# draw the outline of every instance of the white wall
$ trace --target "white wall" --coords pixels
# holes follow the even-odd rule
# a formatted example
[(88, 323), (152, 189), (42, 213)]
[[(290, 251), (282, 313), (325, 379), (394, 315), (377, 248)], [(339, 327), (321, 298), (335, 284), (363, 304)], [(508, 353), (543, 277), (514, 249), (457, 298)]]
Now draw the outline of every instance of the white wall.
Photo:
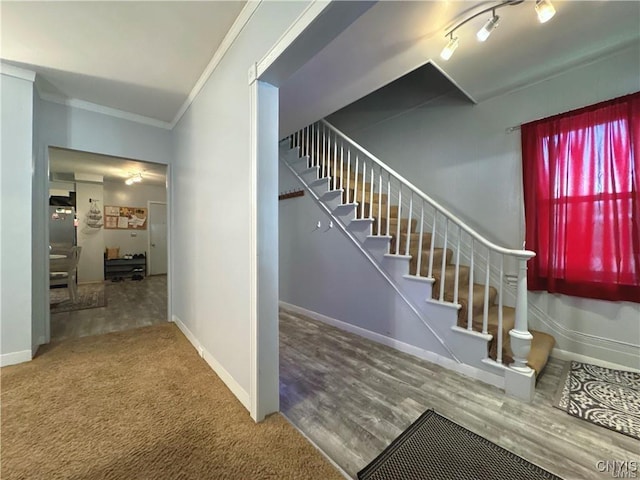
[[(372, 126), (354, 132), (348, 124), (336, 125), (358, 142), (430, 195), (449, 207), (490, 238), (511, 248), (521, 248), (524, 235), (520, 137), (518, 132), (506, 133), (508, 127), (640, 90), (640, 48), (636, 45), (618, 53), (520, 90), (491, 99), (474, 106), (454, 98), (444, 98)], [(530, 297), (535, 308), (530, 313), (533, 328), (550, 331), (555, 335), (560, 349), (636, 367), (640, 366), (637, 346), (640, 342), (640, 309), (638, 304), (625, 302), (607, 302), (534, 292)]]
[[(103, 186), (104, 190), (104, 194), (103, 205), (142, 207), (147, 208), (147, 202), (151, 201), (166, 202), (166, 188), (162, 186), (144, 184), (144, 180), (142, 183), (135, 184), (128, 186), (121, 182), (105, 182)], [(104, 247), (120, 247), (120, 256), (128, 253), (134, 254), (147, 252), (148, 248), (148, 224), (147, 229), (141, 230), (122, 230), (104, 229)]]
[(30, 360), (32, 353), (32, 305), (31, 260), (32, 240), (31, 229), (32, 207), (32, 156), (33, 148), (32, 139), (33, 117), (33, 81), (6, 74), (3, 66), (0, 82), (1, 100), (0, 133), (0, 199), (0, 365), (6, 365)]
[(259, 61), (306, 6), (306, 2), (262, 2), (174, 130), (174, 153), (172, 202), (174, 208), (172, 236), (172, 270), (179, 281), (173, 285), (173, 313), (210, 355), (217, 371), (234, 392), (246, 405), (250, 390), (250, 327), (252, 274), (250, 242), (252, 184), (250, 146), (250, 88), (248, 84), (248, 68)]
[(87, 226), (87, 216), (89, 213), (91, 205), (90, 200), (98, 200), (97, 204), (104, 215), (103, 187), (103, 183), (94, 183), (76, 182), (76, 212), (78, 217), (77, 240), (78, 246), (82, 248), (78, 265), (78, 284), (100, 282), (104, 280), (104, 260), (103, 255), (105, 247), (104, 232), (104, 228), (95, 228)]

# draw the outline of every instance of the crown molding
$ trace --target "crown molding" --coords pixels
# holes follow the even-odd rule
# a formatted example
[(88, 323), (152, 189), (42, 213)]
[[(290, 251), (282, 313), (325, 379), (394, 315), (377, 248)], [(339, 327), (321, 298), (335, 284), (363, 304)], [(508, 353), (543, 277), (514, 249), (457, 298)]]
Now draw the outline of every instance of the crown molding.
[(97, 104), (90, 102), (73, 98), (69, 98), (59, 95), (40, 91), (36, 85), (36, 90), (41, 100), (97, 113), (134, 122), (168, 130), (172, 128), (169, 123), (152, 118)]
[(0, 62), (0, 74), (10, 76), (17, 78), (28, 81), (33, 83), (36, 75), (35, 72), (22, 68)]
[(257, 0), (253, 1), (248, 1), (239, 14), (210, 61), (181, 107), (170, 124), (171, 129), (177, 124), (200, 92), (215, 69), (241, 32), (263, 0)]

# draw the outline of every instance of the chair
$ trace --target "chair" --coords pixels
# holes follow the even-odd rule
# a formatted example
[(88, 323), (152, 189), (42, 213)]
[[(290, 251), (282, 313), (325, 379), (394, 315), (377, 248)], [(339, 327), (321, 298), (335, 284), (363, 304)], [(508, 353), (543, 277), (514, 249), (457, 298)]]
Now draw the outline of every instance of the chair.
[(69, 297), (72, 302), (76, 302), (78, 297), (76, 280), (77, 276), (77, 267), (82, 247), (76, 246), (69, 248), (67, 258), (50, 260), (50, 286), (57, 285), (66, 285), (69, 292)]

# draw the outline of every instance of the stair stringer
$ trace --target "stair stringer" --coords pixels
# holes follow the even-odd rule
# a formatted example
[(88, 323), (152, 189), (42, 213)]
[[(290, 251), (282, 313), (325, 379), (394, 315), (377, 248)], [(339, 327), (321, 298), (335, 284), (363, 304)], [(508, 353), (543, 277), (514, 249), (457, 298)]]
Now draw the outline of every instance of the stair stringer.
[[(452, 350), (448, 347), (446, 343), (424, 319), (415, 306), (398, 287), (385, 269), (380, 265), (363, 245), (356, 235), (351, 231), (349, 227), (351, 219), (355, 219), (355, 214), (358, 203), (343, 204), (333, 209), (324, 204), (320, 197), (328, 192), (318, 194), (292, 166), (285, 160), (281, 158), (282, 163), (286, 166), (306, 189), (319, 207), (336, 220), (334, 223), (352, 242), (377, 270), (409, 308), (412, 313), (418, 318), (440, 345), (450, 356), (457, 363), (461, 363)], [(405, 270), (408, 271), (408, 259)]]
[(280, 156), (282, 162), (309, 192), (318, 206), (335, 219), (335, 223), (378, 271), (439, 343), (448, 352), (458, 365), (454, 370), (465, 372), (490, 384), (504, 388), (504, 372), (484, 363), (488, 353), (488, 343), (492, 337), (456, 328), (458, 306), (448, 302), (442, 302), (431, 299), (431, 290), (433, 279), (408, 275), (410, 256), (388, 254), (391, 236), (378, 236), (372, 235), (373, 218), (356, 218), (358, 203), (341, 204), (343, 189), (330, 190), (332, 180), (328, 178), (317, 179), (318, 167), (308, 168), (308, 157), (295, 157), (295, 150), (291, 149)]

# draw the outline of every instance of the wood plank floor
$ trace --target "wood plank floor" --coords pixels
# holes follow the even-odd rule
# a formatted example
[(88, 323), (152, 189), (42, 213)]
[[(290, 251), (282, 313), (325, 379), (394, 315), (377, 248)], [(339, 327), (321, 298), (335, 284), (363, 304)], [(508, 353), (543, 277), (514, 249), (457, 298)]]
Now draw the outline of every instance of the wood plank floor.
[(538, 465), (566, 479), (597, 479), (612, 478), (611, 473), (599, 472), (595, 465), (599, 460), (640, 461), (640, 441), (575, 418), (553, 407), (552, 400), (558, 385), (564, 362), (552, 359), (539, 379), (535, 400), (531, 405), (505, 396), (501, 390), (417, 358), (286, 310), (280, 310), (280, 400), (282, 413), (352, 477), (374, 458), (424, 411), (431, 408), (478, 434)]
[(159, 324), (167, 322), (167, 275), (162, 275), (146, 276), (142, 281), (105, 282), (106, 307), (102, 307), (68, 312), (51, 313), (51, 341), (59, 341), (72, 338), (101, 334)]

